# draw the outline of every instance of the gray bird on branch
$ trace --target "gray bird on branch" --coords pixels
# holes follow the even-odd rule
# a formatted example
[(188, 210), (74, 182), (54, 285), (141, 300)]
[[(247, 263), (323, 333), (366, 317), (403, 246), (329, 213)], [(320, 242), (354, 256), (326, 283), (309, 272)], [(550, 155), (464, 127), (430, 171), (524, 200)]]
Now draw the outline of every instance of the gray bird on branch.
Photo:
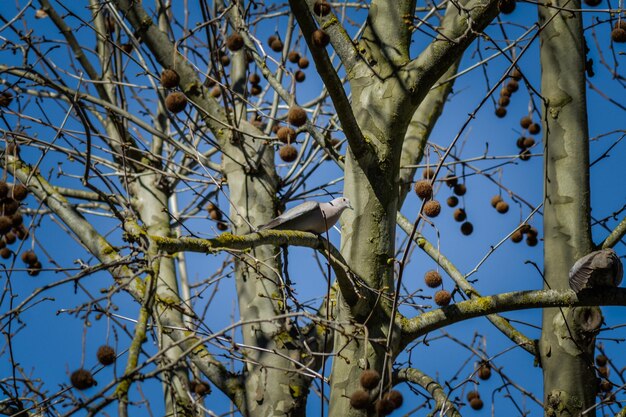
[(616, 287), (621, 283), (623, 275), (623, 266), (619, 258), (614, 250), (610, 248), (606, 248), (588, 254), (578, 260), (569, 271), (569, 286), (577, 293), (586, 288), (609, 287)]
[(259, 227), (259, 230), (275, 229), (276, 230), (291, 230), (311, 232), (318, 234), (324, 233), (337, 222), (344, 210), (348, 208), (352, 209), (350, 202), (346, 197), (340, 197), (326, 203), (321, 203), (313, 201), (308, 201), (288, 210), (268, 223)]

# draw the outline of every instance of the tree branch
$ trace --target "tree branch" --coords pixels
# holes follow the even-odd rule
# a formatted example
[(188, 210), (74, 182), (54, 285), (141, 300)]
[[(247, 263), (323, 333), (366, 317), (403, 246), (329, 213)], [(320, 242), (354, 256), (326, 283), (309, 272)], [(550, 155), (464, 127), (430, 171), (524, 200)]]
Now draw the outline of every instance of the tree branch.
[(394, 382), (411, 382), (417, 384), (427, 391), (431, 394), (436, 403), (435, 407), (433, 411), (440, 411), (445, 415), (449, 417), (461, 417), (461, 415), (452, 402), (450, 402), (441, 385), (428, 375), (414, 368), (404, 368), (399, 370), (398, 370), (394, 376)]

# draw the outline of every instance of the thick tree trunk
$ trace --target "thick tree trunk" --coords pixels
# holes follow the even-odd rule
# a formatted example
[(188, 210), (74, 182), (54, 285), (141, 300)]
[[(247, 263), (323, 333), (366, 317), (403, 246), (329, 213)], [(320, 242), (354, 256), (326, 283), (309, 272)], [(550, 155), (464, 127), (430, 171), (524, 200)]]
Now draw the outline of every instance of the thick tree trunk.
[[(544, 150), (545, 172), (544, 229), (545, 238), (544, 251), (545, 288), (568, 290), (568, 272), (575, 260), (591, 251), (589, 184), (589, 158), (584, 66), (585, 62), (581, 14), (564, 11), (558, 8), (580, 9), (580, 0), (568, 1), (558, 0), (551, 8), (539, 7), (540, 22), (544, 24), (553, 18), (541, 33), (542, 94), (547, 103), (544, 109)], [(594, 404), (597, 382), (593, 366), (595, 334), (601, 322), (601, 314), (598, 308), (545, 309), (543, 313), (543, 329), (539, 347), (544, 377), (544, 397), (547, 416), (577, 416)], [(594, 416), (596, 412), (590, 411), (586, 416)]]

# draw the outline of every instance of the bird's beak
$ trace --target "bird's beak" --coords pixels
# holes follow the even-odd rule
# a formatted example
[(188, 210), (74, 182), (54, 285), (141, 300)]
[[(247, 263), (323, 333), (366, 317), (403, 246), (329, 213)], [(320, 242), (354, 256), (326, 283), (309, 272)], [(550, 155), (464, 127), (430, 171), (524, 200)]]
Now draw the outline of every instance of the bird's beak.
[(348, 203), (348, 208), (352, 210), (354, 210), (354, 209), (351, 204), (352, 203)]

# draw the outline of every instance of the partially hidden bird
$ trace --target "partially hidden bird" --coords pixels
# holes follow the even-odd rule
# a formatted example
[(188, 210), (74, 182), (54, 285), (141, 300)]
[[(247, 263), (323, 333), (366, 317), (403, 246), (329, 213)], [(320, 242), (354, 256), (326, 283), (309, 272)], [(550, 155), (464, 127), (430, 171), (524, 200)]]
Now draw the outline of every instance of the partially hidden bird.
[(569, 271), (569, 286), (577, 293), (586, 288), (609, 287), (616, 287), (621, 283), (623, 275), (623, 266), (619, 258), (614, 250), (610, 248), (606, 248), (588, 254), (578, 260)]
[(348, 208), (352, 209), (349, 199), (345, 197), (340, 197), (326, 203), (321, 203), (314, 201), (308, 201), (301, 204), (288, 210), (268, 223), (259, 227), (259, 230), (275, 229), (276, 230), (291, 230), (311, 232), (321, 234), (325, 232), (337, 222), (344, 210)]

